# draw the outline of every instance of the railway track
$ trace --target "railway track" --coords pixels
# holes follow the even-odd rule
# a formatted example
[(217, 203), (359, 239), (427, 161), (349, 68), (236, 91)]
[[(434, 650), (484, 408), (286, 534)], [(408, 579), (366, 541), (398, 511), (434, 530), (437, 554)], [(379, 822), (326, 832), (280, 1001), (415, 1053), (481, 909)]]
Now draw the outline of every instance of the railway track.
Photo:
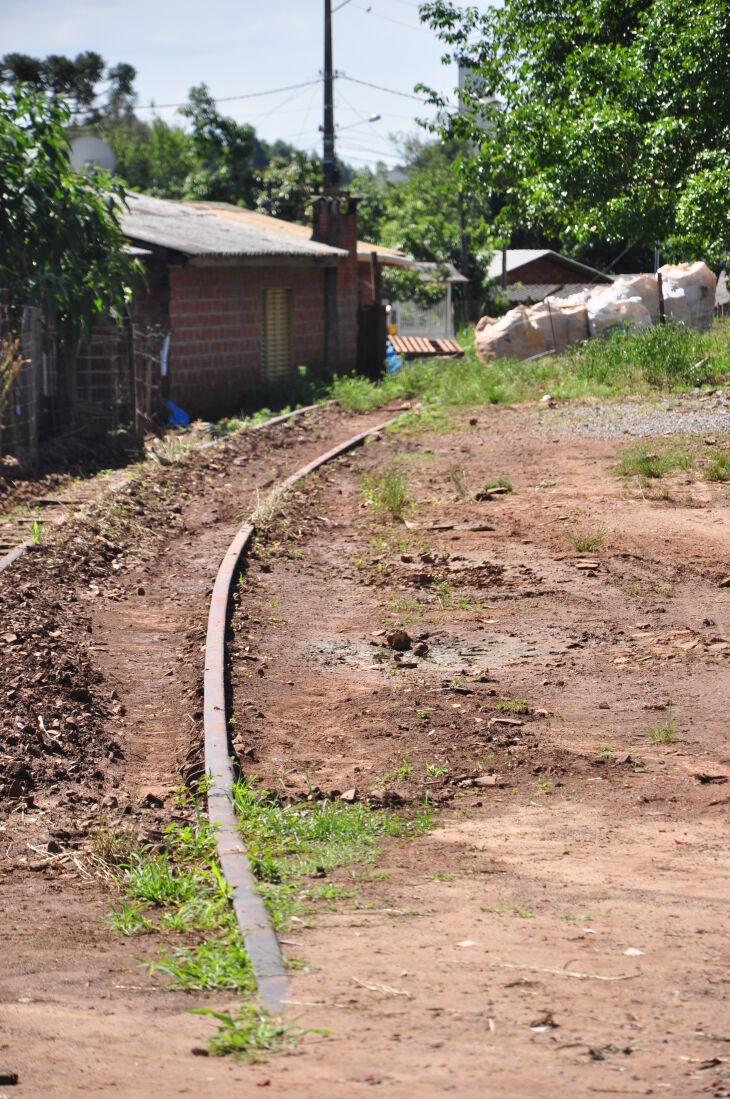
[[(18, 560), (33, 542), (32, 533), (35, 523), (39, 539), (43, 539), (46, 529), (61, 527), (76, 515), (79, 509), (90, 503), (93, 486), (88, 480), (80, 485), (76, 484), (55, 495), (39, 497), (32, 502), (32, 513), (25, 515), (12, 515), (0, 520), (0, 573)], [(275, 416), (251, 426), (248, 430), (255, 433), (298, 418), (325, 405), (311, 405), (299, 408), (291, 412)], [(115, 473), (106, 488), (107, 493), (121, 489), (127, 475), (125, 471)], [(217, 440), (213, 439), (193, 445), (200, 452), (217, 447)]]
[[(232, 806), (233, 769), (230, 758), (226, 704), (225, 662), (225, 638), (232, 585), (241, 560), (255, 535), (256, 527), (253, 517), (240, 527), (221, 562), (211, 599), (205, 655), (204, 704), (205, 769), (212, 785), (208, 792), (209, 821), (217, 827), (216, 836), (219, 862), (232, 892), (232, 902), (257, 982), (260, 999), (267, 1009), (278, 1015), (282, 1011), (287, 992), (286, 969), (277, 938), (254, 880)], [(286, 491), (332, 460), (364, 443), (367, 437), (391, 425), (398, 417), (389, 419), (355, 435), (318, 456), (282, 481), (272, 492)]]
[[(0, 999), (19, 981), (24, 988), (45, 987), (65, 998), (63, 972), (83, 972), (98, 996), (109, 996), (108, 969), (95, 947), (108, 901), (108, 888), (100, 881), (90, 896), (79, 889), (73, 857), (88, 846), (89, 831), (101, 817), (114, 829), (132, 820), (139, 844), (157, 843), (172, 807), (160, 808), (191, 756), (197, 768), (203, 741), (202, 648), (214, 569), (244, 515), (254, 510), (258, 491), (301, 474), (327, 456), (336, 441), (348, 446), (381, 426), (384, 413), (353, 417), (334, 407), (278, 417), (250, 431), (192, 450), (188, 461), (141, 470), (110, 502), (124, 502), (125, 514), (135, 525), (104, 537), (97, 520), (106, 516), (104, 499), (95, 511), (80, 510), (68, 528), (30, 552), (18, 546), (0, 575), (0, 614), (4, 628), (0, 643), (4, 688), (10, 688), (5, 716), (15, 729), (3, 751), (0, 785), (7, 782), (8, 761), (25, 786), (31, 811), (12, 812), (0, 818), (3, 846), (0, 921), (8, 933), (8, 954), (16, 960), (0, 981)], [(78, 1019), (67, 1035), (69, 1051), (53, 1062), (61, 1073), (57, 1086), (42, 1071), (43, 1037), (64, 1029), (50, 1001), (42, 1020), (31, 1019), (22, 1039), (21, 1078), (33, 1072), (47, 1095), (64, 1095), (63, 1072), (75, 1074), (77, 1058), (93, 1057), (94, 1039)], [(114, 956), (119, 990), (110, 994), (124, 1005), (124, 1039), (133, 1050), (144, 1018), (136, 988), (138, 945), (106, 937), (102, 954)], [(185, 1020), (188, 1003), (171, 995), (162, 1029), (172, 1050), (180, 1040), (172, 1020)], [(39, 927), (31, 945), (15, 913), (27, 907), (44, 914), (48, 932)], [(43, 750), (25, 753), (25, 730), (34, 727), (41, 714)], [(94, 883), (82, 855), (82, 881)], [(58, 950), (67, 928), (71, 937), (63, 953)], [(59, 686), (58, 673), (71, 676), (68, 687)], [(139, 813), (140, 798), (152, 806)]]

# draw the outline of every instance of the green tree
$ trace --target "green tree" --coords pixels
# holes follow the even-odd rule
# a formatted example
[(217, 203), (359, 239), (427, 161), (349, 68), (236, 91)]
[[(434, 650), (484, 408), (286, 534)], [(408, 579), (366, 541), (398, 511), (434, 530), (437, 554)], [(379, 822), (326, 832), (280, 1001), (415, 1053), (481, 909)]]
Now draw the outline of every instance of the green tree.
[(241, 124), (219, 112), (207, 86), (201, 83), (190, 90), (188, 104), (180, 109), (180, 113), (190, 121), (196, 165), (186, 184), (186, 197), (203, 200), (222, 201), (252, 207), (255, 197), (255, 174), (257, 145), (255, 131), (250, 125)]
[[(48, 95), (54, 102), (65, 101), (71, 104), (74, 115), (86, 113), (88, 121), (100, 117), (100, 109), (93, 106), (97, 95), (96, 89), (105, 72), (105, 64), (102, 56), (92, 50), (80, 53), (73, 59), (66, 56), (53, 54), (41, 59), (18, 53), (11, 53), (4, 56), (0, 62), (0, 81), (11, 87), (27, 85), (34, 91)], [(117, 66), (107, 72), (113, 89), (117, 86), (114, 75), (119, 70), (130, 70), (132, 83), (137, 72), (130, 66)]]
[(196, 159), (191, 135), (178, 126), (170, 125), (161, 118), (156, 116), (150, 123), (138, 119), (133, 113), (125, 113), (118, 117), (108, 117), (97, 131), (113, 150), (117, 161), (116, 174), (132, 190), (153, 195), (161, 198), (180, 199), (186, 196), (188, 177), (196, 171)]
[(137, 73), (135, 68), (127, 63), (120, 63), (107, 69), (107, 76), (110, 83), (108, 105), (106, 113), (110, 117), (128, 116), (132, 114), (136, 96), (134, 85)]
[(446, 115), (447, 104), (432, 92), (432, 101), (442, 107), (440, 131), (470, 143), (461, 174), (471, 195), (485, 195), (499, 207), (495, 224), (506, 234), (518, 228), (558, 236), (569, 246), (600, 240), (615, 244), (651, 245), (656, 240), (685, 257), (719, 260), (730, 250), (730, 215), (724, 198), (730, 185), (730, 85), (726, 76), (730, 44), (730, 8), (727, 0), (568, 0), (508, 0), (498, 9), (459, 8), (448, 0), (422, 3), (420, 13), (449, 48), (444, 61), (467, 59), (475, 80), (462, 98), (462, 112)]
[(83, 176), (71, 170), (66, 132), (70, 110), (63, 104), (50, 102), (44, 95), (21, 88), (7, 94), (0, 92), (0, 179), (3, 185), (0, 206), (0, 285), (9, 289), (17, 302), (39, 305), (73, 339), (96, 319), (109, 315), (121, 320), (140, 266), (125, 253), (125, 239), (119, 224), (121, 189), (113, 187), (103, 174)]
[[(403, 251), (417, 260), (462, 267), (460, 194), (461, 184), (459, 169), (464, 150), (462, 144), (453, 140), (428, 142), (412, 137), (403, 144), (402, 180), (392, 182), (382, 166), (375, 172), (361, 172), (352, 182), (352, 191), (362, 196), (359, 208), (360, 236)], [(481, 295), (484, 276), (491, 252), (490, 237), (491, 210), (488, 204), (473, 198), (465, 212), (465, 230), (468, 256), (467, 269), (463, 272), (469, 279), (477, 295)], [(443, 292), (436, 285), (425, 283), (415, 274), (391, 269), (384, 274), (384, 289), (393, 298), (414, 299), (424, 304), (439, 299)]]
[(289, 154), (276, 156), (256, 178), (257, 190), (256, 207), (259, 211), (287, 220), (311, 225), (313, 199), (322, 190), (322, 170), (320, 157), (293, 149)]

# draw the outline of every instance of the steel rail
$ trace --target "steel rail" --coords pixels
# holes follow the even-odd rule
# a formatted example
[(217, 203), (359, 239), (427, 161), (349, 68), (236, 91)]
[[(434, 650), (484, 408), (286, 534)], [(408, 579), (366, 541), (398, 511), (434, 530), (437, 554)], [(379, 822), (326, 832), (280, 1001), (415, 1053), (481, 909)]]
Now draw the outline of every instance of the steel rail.
[(7, 568), (25, 552), (28, 547), (29, 543), (24, 542), (19, 544), (12, 549), (4, 556), (0, 560), (0, 573)]
[[(205, 654), (204, 687), (204, 718), (205, 770), (211, 784), (208, 794), (208, 814), (210, 822), (215, 826), (218, 857), (224, 876), (232, 892), (232, 903), (257, 984), (260, 1000), (269, 1011), (278, 1014), (282, 1012), (288, 989), (286, 968), (278, 940), (257, 887), (233, 807), (234, 771), (229, 749), (225, 689), (225, 642), (231, 588), (241, 559), (255, 532), (253, 517), (241, 526), (221, 562), (211, 598)], [(394, 417), (359, 434), (332, 448), (295, 472), (280, 483), (279, 488), (289, 488), (326, 463), (361, 444), (370, 436), (395, 422), (400, 417)]]

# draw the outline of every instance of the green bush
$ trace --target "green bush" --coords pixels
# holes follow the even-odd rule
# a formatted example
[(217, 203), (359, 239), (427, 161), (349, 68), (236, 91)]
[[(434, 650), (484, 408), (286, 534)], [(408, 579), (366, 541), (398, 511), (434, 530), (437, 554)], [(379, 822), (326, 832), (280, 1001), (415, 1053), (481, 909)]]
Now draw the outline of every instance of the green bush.
[(401, 370), (376, 382), (360, 377), (335, 377), (327, 394), (347, 410), (365, 412), (397, 399), (418, 399), (426, 404), (450, 406), (535, 400), (547, 393), (558, 399), (594, 396), (602, 397), (659, 390), (684, 390), (725, 381), (730, 375), (730, 335), (724, 329), (703, 333), (670, 322), (666, 325), (638, 330), (617, 330), (605, 338), (586, 341), (557, 356), (548, 356), (529, 363), (507, 358), (481, 363), (474, 352), (473, 333), (461, 333), (464, 356), (452, 360), (420, 359), (405, 362)]

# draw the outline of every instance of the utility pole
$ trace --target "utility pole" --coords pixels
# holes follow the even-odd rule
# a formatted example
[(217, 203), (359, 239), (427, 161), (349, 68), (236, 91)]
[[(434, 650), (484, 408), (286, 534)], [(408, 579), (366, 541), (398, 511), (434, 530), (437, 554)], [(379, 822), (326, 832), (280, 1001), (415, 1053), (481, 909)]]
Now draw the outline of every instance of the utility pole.
[(324, 0), (324, 115), (323, 138), (323, 191), (325, 195), (333, 193), (337, 189), (338, 179), (338, 173), (335, 156), (334, 112), (333, 101), (332, 31), (331, 26), (331, 0)]

